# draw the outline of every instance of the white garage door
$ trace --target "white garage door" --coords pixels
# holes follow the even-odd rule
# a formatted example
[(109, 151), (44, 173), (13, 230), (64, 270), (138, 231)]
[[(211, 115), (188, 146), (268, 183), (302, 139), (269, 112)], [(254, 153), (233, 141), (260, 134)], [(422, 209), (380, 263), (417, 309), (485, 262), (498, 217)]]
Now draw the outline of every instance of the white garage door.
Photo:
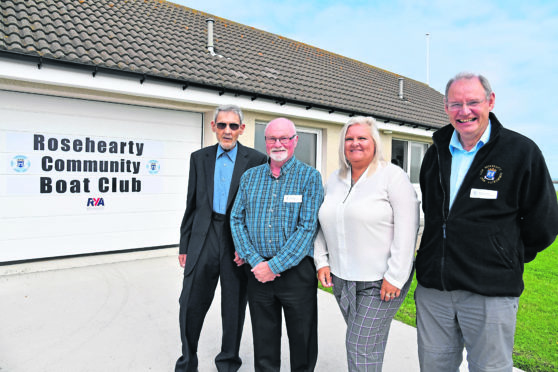
[(200, 147), (202, 139), (202, 114), (182, 111), (4, 91), (0, 91), (0, 262), (6, 262), (51, 257), (171, 245), (179, 242), (179, 228), (185, 205), (189, 154)]

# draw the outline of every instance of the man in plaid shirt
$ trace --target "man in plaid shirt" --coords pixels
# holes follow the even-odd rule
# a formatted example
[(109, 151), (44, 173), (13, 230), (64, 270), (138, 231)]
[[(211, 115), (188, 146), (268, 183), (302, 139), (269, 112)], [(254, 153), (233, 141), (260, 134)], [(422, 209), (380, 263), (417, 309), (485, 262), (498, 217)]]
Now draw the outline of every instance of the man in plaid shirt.
[(269, 156), (269, 163), (250, 169), (242, 176), (237, 197), (231, 213), (231, 230), (238, 255), (249, 264), (248, 295), (253, 334), (255, 371), (279, 371), (281, 362), (280, 354), (282, 313), (283, 309), (289, 338), (291, 371), (313, 371), (317, 360), (317, 280), (313, 258), (313, 245), (318, 223), (318, 211), (323, 199), (323, 189), (321, 177), (318, 171), (296, 159), (293, 155), (298, 142), (294, 123), (284, 117), (270, 121), (265, 130), (266, 151)]

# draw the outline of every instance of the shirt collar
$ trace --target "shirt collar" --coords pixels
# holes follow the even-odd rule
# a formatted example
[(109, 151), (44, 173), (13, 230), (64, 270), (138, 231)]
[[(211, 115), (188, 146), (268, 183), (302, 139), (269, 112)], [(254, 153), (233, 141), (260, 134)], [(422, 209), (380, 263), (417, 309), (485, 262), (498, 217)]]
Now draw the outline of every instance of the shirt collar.
[(236, 146), (232, 149), (228, 151), (225, 151), (219, 144), (217, 147), (217, 158), (218, 158), (224, 153), (228, 156), (231, 161), (235, 162), (237, 153), (238, 153), (238, 145), (234, 145)]
[[(454, 129), (449, 145), (449, 149), (452, 155), (458, 151), (462, 151), (466, 152), (463, 147), (459, 139), (458, 132)], [(491, 125), (490, 120), (486, 129), (474, 148), (467, 152), (476, 152), (489, 141), (490, 137), (491, 129)]]
[[(280, 174), (278, 178), (287, 173), (289, 169), (293, 167), (295, 163), (295, 156), (293, 155), (288, 161), (281, 166)], [(271, 171), (270, 163), (271, 159), (268, 157), (268, 161), (269, 173), (270, 176), (274, 177)]]

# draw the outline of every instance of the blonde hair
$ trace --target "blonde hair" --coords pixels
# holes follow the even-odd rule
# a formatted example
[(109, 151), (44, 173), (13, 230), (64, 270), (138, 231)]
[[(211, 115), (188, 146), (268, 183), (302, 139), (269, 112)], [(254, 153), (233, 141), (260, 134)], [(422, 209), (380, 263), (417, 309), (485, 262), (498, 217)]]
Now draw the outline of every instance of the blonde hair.
[(362, 125), (368, 129), (374, 143), (374, 149), (375, 147), (374, 155), (368, 170), (369, 174), (374, 172), (379, 162), (384, 160), (384, 158), (380, 138), (375, 119), (371, 117), (358, 116), (350, 119), (343, 127), (340, 134), (339, 150), (339, 161), (340, 175), (345, 176), (351, 169), (351, 165), (346, 157), (344, 147), (346, 134), (350, 126), (357, 124)]

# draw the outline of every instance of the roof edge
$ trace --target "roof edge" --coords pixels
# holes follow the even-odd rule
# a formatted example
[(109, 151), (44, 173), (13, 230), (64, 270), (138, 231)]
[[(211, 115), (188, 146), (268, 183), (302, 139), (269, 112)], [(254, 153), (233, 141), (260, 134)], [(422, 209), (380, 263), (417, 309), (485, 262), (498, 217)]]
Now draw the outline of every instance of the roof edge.
[(29, 61), (35, 61), (39, 70), (44, 62), (48, 62), (54, 65), (67, 66), (78, 69), (91, 71), (93, 78), (99, 72), (103, 72), (117, 75), (137, 77), (141, 84), (148, 78), (152, 81), (170, 82), (182, 86), (183, 91), (189, 87), (196, 87), (215, 91), (222, 95), (226, 93), (251, 97), (252, 100), (263, 99), (273, 101), (279, 105), (290, 104), (304, 107), (308, 110), (313, 108), (328, 111), (330, 114), (334, 112), (343, 113), (350, 117), (357, 116), (370, 116), (379, 121), (397, 123), (402, 126), (409, 126), (415, 128), (421, 128), (427, 130), (437, 130), (439, 127), (411, 121), (403, 121), (397, 118), (377, 115), (370, 112), (356, 111), (341, 107), (323, 105), (305, 101), (279, 96), (273, 96), (251, 91), (235, 89), (230, 87), (213, 85), (178, 79), (164, 77), (138, 72), (128, 71), (116, 68), (102, 67), (96, 65), (79, 62), (63, 61), (53, 58), (27, 54), (3, 50), (0, 50), (0, 56), (4, 56), (13, 59)]

